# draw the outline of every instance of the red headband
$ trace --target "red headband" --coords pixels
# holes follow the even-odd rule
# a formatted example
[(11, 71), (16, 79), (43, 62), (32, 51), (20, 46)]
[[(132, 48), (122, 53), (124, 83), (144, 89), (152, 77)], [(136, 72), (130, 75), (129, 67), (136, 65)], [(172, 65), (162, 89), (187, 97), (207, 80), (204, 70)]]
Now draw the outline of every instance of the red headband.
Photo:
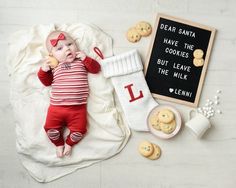
[(59, 38), (53, 39), (51, 39), (50, 42), (53, 47), (55, 47), (57, 44), (59, 40), (64, 40), (65, 39), (65, 35), (62, 33), (60, 33), (58, 37)]

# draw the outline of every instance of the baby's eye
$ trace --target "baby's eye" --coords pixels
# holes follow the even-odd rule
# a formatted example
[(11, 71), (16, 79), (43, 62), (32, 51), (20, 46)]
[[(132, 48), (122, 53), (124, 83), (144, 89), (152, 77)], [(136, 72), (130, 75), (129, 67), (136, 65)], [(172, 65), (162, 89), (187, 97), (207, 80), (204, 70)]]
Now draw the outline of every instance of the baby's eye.
[(70, 46), (73, 44), (71, 43), (66, 44), (69, 46)]
[(57, 50), (62, 50), (62, 47), (58, 47)]

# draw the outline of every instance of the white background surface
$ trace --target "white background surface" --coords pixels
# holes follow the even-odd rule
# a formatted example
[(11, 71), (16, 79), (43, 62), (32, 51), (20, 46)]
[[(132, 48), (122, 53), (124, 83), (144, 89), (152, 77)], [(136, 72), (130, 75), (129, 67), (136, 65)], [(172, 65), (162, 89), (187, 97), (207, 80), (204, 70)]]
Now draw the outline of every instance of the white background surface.
[[(236, 100), (236, 15), (236, 0), (184, 0), (180, 1), (174, 0), (118, 0), (114, 1), (108, 0), (68, 0), (68, 2), (61, 0), (0, 0), (0, 118), (1, 122), (0, 141), (0, 188), (24, 188), (28, 187), (41, 188), (63, 187), (100, 188), (153, 188), (234, 188), (236, 184), (236, 112), (235, 108)], [(214, 97), (217, 89), (223, 90), (220, 96), (220, 108), (224, 114), (215, 116), (212, 120), (213, 126), (201, 140), (197, 139), (184, 129), (174, 138), (170, 140), (161, 140), (148, 133), (139, 133), (133, 132), (132, 137), (123, 151), (111, 159), (99, 163), (87, 168), (79, 170), (69, 175), (47, 184), (41, 184), (32, 179), (27, 172), (21, 165), (15, 149), (15, 141), (13, 112), (9, 102), (9, 79), (5, 65), (6, 61), (7, 39), (12, 32), (38, 24), (86, 22), (95, 24), (114, 38), (114, 53), (117, 54), (134, 48), (138, 49), (144, 61), (151, 38), (144, 38), (136, 44), (129, 43), (125, 37), (125, 33), (129, 27), (142, 20), (149, 21), (153, 26), (157, 12), (164, 13), (214, 27), (218, 29), (200, 102), (200, 106), (205, 104), (206, 99)], [(161, 158), (155, 161), (150, 161), (140, 156), (137, 151), (138, 143), (144, 138), (159, 145), (163, 152)], [(188, 112), (191, 108), (175, 104), (173, 105), (180, 111), (186, 121)], [(166, 103), (160, 99), (158, 103)]]

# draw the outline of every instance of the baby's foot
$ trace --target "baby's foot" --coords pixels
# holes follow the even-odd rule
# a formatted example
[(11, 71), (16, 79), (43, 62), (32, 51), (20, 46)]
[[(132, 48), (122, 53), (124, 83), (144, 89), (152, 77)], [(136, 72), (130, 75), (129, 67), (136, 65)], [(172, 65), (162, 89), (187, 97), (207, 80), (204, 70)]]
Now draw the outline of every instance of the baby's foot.
[(65, 144), (64, 153), (62, 153), (66, 156), (72, 155), (71, 154), (72, 150), (72, 147), (70, 145), (66, 144)]
[(58, 146), (57, 145), (56, 150), (57, 157), (62, 158), (63, 156), (63, 154), (64, 146)]

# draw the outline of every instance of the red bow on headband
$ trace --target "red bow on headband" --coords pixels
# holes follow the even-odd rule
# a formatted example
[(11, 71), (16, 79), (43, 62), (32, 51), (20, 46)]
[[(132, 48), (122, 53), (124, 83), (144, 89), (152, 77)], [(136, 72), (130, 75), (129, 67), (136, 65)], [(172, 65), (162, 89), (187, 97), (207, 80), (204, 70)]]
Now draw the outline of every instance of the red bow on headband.
[(64, 40), (65, 39), (65, 35), (62, 33), (60, 33), (57, 39), (51, 39), (50, 41), (52, 46), (55, 47), (57, 44), (59, 40)]

